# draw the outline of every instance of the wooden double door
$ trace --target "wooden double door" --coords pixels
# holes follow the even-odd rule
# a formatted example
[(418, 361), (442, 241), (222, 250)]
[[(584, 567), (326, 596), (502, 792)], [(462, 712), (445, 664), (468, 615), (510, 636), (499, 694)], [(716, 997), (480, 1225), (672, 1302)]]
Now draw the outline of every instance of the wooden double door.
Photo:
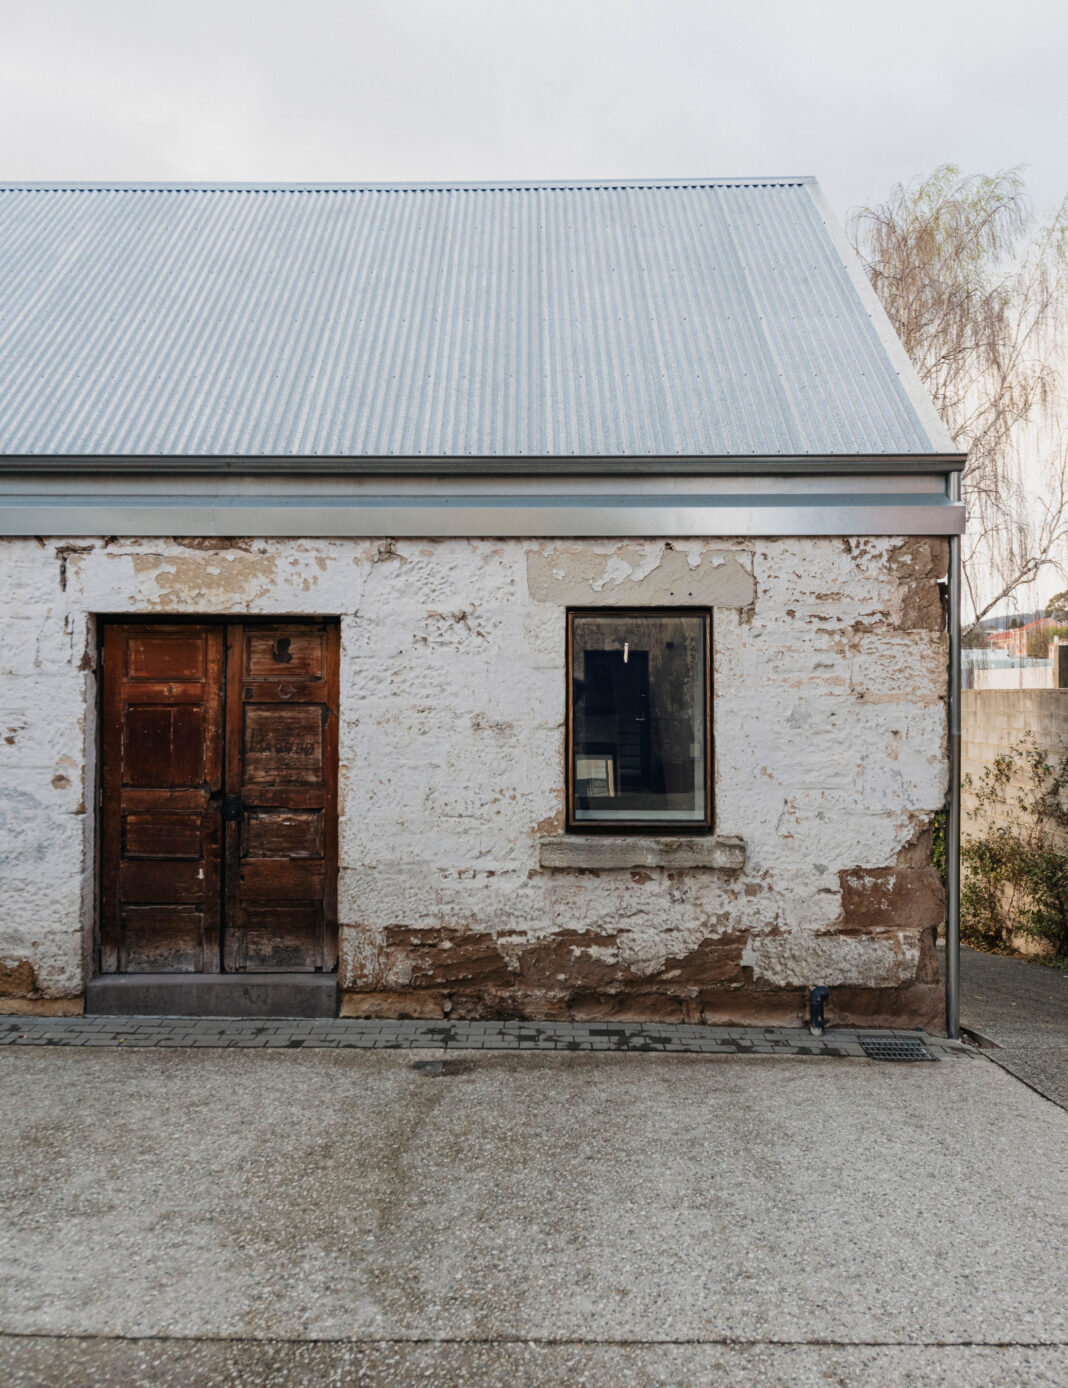
[(218, 622), (107, 623), (103, 641), (101, 748), (101, 972), (331, 971), (336, 967), (338, 627), (334, 622)]

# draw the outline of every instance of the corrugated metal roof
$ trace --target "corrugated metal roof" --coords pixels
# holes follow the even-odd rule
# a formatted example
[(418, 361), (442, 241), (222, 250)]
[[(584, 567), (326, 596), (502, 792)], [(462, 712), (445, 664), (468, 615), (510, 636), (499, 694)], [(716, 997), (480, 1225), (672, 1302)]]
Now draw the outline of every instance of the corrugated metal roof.
[(687, 457), (925, 454), (953, 449), (811, 179), (740, 181), (383, 186), (8, 185), (0, 190), (0, 455), (354, 457)]

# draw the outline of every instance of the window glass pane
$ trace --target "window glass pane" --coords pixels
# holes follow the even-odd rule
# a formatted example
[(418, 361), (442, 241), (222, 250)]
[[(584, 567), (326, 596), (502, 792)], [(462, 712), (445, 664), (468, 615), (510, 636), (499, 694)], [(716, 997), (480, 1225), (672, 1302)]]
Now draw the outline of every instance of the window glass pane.
[(701, 614), (669, 615), (624, 612), (573, 614), (571, 667), (573, 812), (575, 821), (630, 821), (700, 823), (706, 822), (707, 711), (705, 666), (706, 619)]

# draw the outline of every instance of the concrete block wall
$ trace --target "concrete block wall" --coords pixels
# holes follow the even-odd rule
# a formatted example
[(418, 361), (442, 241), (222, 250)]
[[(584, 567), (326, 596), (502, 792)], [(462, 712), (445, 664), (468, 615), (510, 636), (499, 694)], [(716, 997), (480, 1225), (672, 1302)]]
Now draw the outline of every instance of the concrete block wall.
[[(977, 781), (999, 755), (1018, 743), (1025, 734), (1032, 734), (1041, 748), (1049, 755), (1068, 747), (1068, 688), (1023, 690), (964, 690), (962, 696), (962, 774)], [(975, 797), (965, 781), (962, 793), (963, 833), (974, 830), (975, 825), (970, 816), (975, 807)]]

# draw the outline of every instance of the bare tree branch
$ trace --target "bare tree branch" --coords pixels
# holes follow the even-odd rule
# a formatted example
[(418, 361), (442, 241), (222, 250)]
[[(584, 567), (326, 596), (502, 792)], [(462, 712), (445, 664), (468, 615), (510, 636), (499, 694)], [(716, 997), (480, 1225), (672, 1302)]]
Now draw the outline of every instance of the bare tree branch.
[(1061, 363), (1068, 325), (1068, 198), (1054, 217), (1040, 222), (1030, 207), (1019, 168), (987, 176), (965, 176), (947, 163), (925, 179), (894, 188), (884, 204), (855, 210), (849, 222), (852, 240), (884, 307), (956, 444), (968, 455), (961, 483), (969, 522), (963, 580), (973, 615), (972, 625), (1049, 567), (1068, 575), (1068, 449), (1064, 448), (1066, 409)]

